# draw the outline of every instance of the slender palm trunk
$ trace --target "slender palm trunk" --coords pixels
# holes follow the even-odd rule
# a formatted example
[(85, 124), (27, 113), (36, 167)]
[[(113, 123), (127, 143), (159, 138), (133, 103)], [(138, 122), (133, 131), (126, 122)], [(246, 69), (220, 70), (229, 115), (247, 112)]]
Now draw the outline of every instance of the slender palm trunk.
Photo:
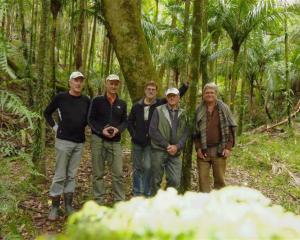
[(32, 83), (31, 74), (30, 55), (29, 53), (27, 40), (26, 33), (25, 21), (24, 12), (24, 1), (22, 0), (18, 0), (19, 10), (20, 15), (21, 31), (22, 46), (23, 50), (23, 55), (26, 63), (25, 72), (25, 79), (27, 91), (27, 100), (28, 106), (32, 107), (34, 103), (33, 100), (33, 90)]
[(234, 112), (235, 106), (235, 100), (238, 83), (238, 59), (240, 48), (239, 46), (238, 48), (233, 50), (234, 59), (233, 60), (232, 78), (230, 92), (231, 92), (230, 97), (230, 107), (232, 111), (233, 112)]
[(71, 16), (70, 33), (70, 38), (69, 55), (69, 62), (68, 71), (71, 72), (71, 70), (73, 67), (73, 51), (74, 43), (73, 45), (74, 33), (74, 14), (75, 4), (75, 0), (72, 0), (71, 11)]
[(245, 88), (247, 76), (247, 45), (245, 40), (244, 47), (244, 60), (243, 67), (244, 67), (243, 71), (243, 75), (241, 87), (241, 93), (239, 111), (239, 118), (238, 131), (238, 135), (241, 135), (243, 131), (244, 114), (245, 104)]
[(44, 107), (45, 109), (46, 95), (44, 94), (46, 91), (46, 84), (44, 72), (45, 68), (46, 54), (48, 46), (47, 35), (47, 27), (48, 17), (50, 8), (49, 0), (42, 0), (41, 3), (42, 10), (41, 15), (39, 41), (39, 46), (37, 60), (39, 62), (37, 72), (38, 74), (35, 95), (36, 102), (35, 105), (35, 110), (41, 117), (37, 120), (34, 131), (34, 141), (33, 146), (32, 161), (34, 165), (36, 171), (42, 175), (37, 176), (33, 176), (35, 180), (40, 181), (45, 179), (41, 176), (46, 176), (46, 164), (44, 156), (45, 142), (45, 121), (43, 117), (42, 118)]
[(291, 89), (289, 75), (289, 65), (288, 67), (289, 61), (289, 51), (288, 34), (287, 15), (287, 13), (285, 13), (284, 25), (285, 33), (285, 72), (286, 90), (287, 106), (287, 110), (288, 124), (290, 128), (291, 126), (291, 113), (292, 103), (291, 96), (292, 98)]
[(109, 75), (110, 71), (110, 67), (112, 55), (112, 45), (110, 41), (108, 39), (108, 46), (106, 51), (107, 51), (106, 55), (106, 59), (105, 74), (105, 78)]
[(93, 27), (91, 37), (90, 48), (89, 52), (88, 63), (86, 77), (86, 83), (88, 91), (88, 93), (92, 98), (94, 95), (94, 93), (92, 88), (90, 85), (89, 80), (91, 68), (93, 67), (94, 51), (95, 40), (97, 27), (97, 16), (95, 11), (93, 22)]
[(55, 50), (56, 52), (57, 34), (57, 26), (58, 24), (57, 17), (62, 5), (60, 1), (61, 0), (51, 0), (51, 10), (53, 19), (52, 23), (51, 36), (52, 40), (51, 41), (50, 63), (51, 71), (51, 94), (53, 98), (56, 93), (56, 63), (57, 65)]
[(85, 21), (85, 14), (84, 12), (85, 0), (80, 0), (80, 7), (79, 5), (80, 13), (79, 20), (77, 28), (76, 49), (75, 47), (75, 66), (77, 70), (81, 71), (83, 70), (82, 67), (83, 66), (82, 59), (83, 41), (83, 29)]
[(182, 83), (186, 81), (187, 81), (188, 75), (188, 50), (189, 32), (189, 22), (190, 4), (190, 0), (186, 0), (185, 3), (184, 23), (184, 32), (182, 42), (183, 40), (183, 52), (184, 62), (180, 71), (180, 82)]
[[(192, 29), (192, 35), (191, 58), (191, 68), (190, 81), (189, 104), (187, 110), (189, 120), (188, 121), (190, 131), (193, 133), (194, 129), (194, 119), (196, 104), (196, 97), (197, 87), (199, 79), (200, 54), (201, 46), (201, 10), (200, 12), (201, 4), (201, 0), (194, 0), (193, 18), (194, 21)], [(182, 184), (181, 188), (183, 192), (190, 188), (191, 180), (192, 152), (193, 154), (193, 141), (191, 137), (189, 137), (186, 146), (183, 152), (183, 163)]]
[[(208, 52), (209, 52), (208, 50), (205, 54), (201, 54), (200, 68), (200, 72), (202, 79), (202, 88), (206, 83), (210, 82), (207, 65), (208, 65)], [(208, 4), (207, 0), (202, 0), (201, 7), (202, 19), (202, 42), (207, 36), (208, 31), (208, 27), (207, 10)]]

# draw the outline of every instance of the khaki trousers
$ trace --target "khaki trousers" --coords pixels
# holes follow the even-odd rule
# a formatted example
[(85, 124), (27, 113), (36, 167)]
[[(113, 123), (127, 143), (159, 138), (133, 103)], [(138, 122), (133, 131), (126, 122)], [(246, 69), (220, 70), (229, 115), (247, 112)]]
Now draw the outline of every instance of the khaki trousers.
[(104, 182), (105, 170), (105, 165), (108, 165), (112, 174), (112, 184), (114, 199), (114, 201), (121, 201), (125, 200), (125, 195), (123, 183), (123, 167), (122, 150), (120, 142), (112, 142), (106, 141), (94, 134), (92, 134), (91, 144), (92, 160), (93, 184), (93, 192), (95, 201), (99, 204), (104, 204), (104, 200), (106, 193), (106, 187)]
[(207, 154), (208, 156), (204, 159), (197, 158), (197, 163), (198, 171), (199, 191), (201, 192), (205, 192), (207, 193), (211, 191), (210, 169), (212, 169), (213, 177), (214, 189), (220, 189), (226, 185), (225, 183), (226, 159), (222, 157), (218, 157), (217, 154), (216, 148), (209, 148)]

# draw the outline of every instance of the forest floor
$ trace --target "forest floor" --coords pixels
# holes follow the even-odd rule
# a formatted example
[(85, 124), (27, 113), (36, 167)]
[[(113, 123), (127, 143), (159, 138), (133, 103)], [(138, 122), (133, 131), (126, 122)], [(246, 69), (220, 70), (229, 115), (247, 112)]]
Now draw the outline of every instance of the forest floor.
[[(246, 186), (260, 190), (265, 195), (271, 199), (273, 203), (282, 205), (288, 210), (300, 214), (300, 187), (299, 183), (300, 171), (300, 150), (299, 146), (300, 138), (299, 130), (295, 135), (287, 132), (272, 134), (246, 135), (242, 136), (229, 161), (226, 179), (228, 185)], [(29, 162), (24, 160), (12, 159), (5, 162), (0, 171), (0, 222), (5, 225), (0, 230), (0, 238), (5, 236), (5, 239), (31, 239), (41, 234), (54, 234), (63, 231), (66, 219), (62, 216), (58, 221), (52, 222), (47, 220), (50, 203), (48, 196), (48, 191), (53, 174), (54, 164), (54, 153), (53, 142), (47, 148), (47, 182), (37, 186), (32, 185), (29, 179), (30, 171)], [(74, 207), (79, 210), (86, 201), (92, 199), (91, 186), (91, 165), (90, 146), (88, 141), (85, 145), (83, 156), (78, 173), (76, 193), (74, 201)], [(132, 171), (130, 157), (130, 150), (125, 148), (123, 152), (124, 158), (124, 176), (126, 195), (126, 199), (131, 199)], [(106, 178), (107, 186), (107, 204), (112, 205), (111, 180), (111, 175), (107, 174)], [(195, 164), (193, 164), (192, 175), (192, 191), (197, 191), (197, 172)]]

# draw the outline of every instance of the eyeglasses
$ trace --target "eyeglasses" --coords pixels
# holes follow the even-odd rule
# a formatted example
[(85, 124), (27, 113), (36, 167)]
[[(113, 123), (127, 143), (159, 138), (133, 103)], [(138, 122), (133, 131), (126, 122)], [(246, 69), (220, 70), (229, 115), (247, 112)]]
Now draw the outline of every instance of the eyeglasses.
[(156, 88), (146, 88), (147, 91), (156, 91)]

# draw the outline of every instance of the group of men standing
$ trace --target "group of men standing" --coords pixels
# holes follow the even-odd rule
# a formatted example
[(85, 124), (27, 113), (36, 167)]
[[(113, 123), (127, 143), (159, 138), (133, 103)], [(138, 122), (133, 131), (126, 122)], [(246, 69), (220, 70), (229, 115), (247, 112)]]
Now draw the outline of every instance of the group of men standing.
[[(112, 74), (105, 79), (105, 95), (95, 97), (91, 102), (88, 97), (81, 94), (84, 83), (84, 76), (79, 72), (74, 72), (70, 75), (69, 84), (70, 88), (68, 92), (60, 93), (55, 96), (44, 112), (46, 120), (56, 133), (55, 147), (56, 151), (56, 167), (49, 193), (52, 200), (52, 206), (48, 217), (50, 221), (59, 218), (61, 196), (64, 196), (65, 211), (67, 216), (73, 213), (72, 202), (75, 186), (75, 177), (80, 161), (85, 139), (85, 128), (88, 124), (92, 130), (91, 145), (94, 200), (99, 204), (104, 204), (106, 191), (104, 180), (106, 163), (108, 165), (112, 174), (112, 184), (114, 201), (125, 201), (125, 193), (123, 183), (123, 169), (122, 150), (120, 141), (122, 132), (127, 128), (131, 136), (132, 141), (133, 195), (147, 197), (154, 196), (160, 187), (165, 172), (167, 187), (179, 188), (181, 176), (182, 162), (179, 157), (189, 135), (186, 111), (179, 106), (180, 98), (188, 90), (188, 83), (183, 84), (180, 89), (170, 87), (165, 93), (165, 98), (157, 98), (158, 86), (153, 80), (145, 84), (145, 96), (133, 106), (127, 118), (127, 103), (119, 98), (117, 93), (120, 86), (120, 80), (118, 75)], [(214, 179), (214, 187), (218, 189), (226, 185), (224, 178), (226, 166), (226, 159), (230, 154), (231, 149), (234, 145), (234, 140), (236, 124), (227, 105), (216, 98), (218, 91), (216, 84), (210, 83), (203, 87), (203, 99), (196, 112), (196, 130), (193, 134), (197, 153), (200, 191), (210, 192), (210, 183), (209, 172), (212, 167)], [(52, 115), (57, 109), (59, 121), (55, 122)]]

